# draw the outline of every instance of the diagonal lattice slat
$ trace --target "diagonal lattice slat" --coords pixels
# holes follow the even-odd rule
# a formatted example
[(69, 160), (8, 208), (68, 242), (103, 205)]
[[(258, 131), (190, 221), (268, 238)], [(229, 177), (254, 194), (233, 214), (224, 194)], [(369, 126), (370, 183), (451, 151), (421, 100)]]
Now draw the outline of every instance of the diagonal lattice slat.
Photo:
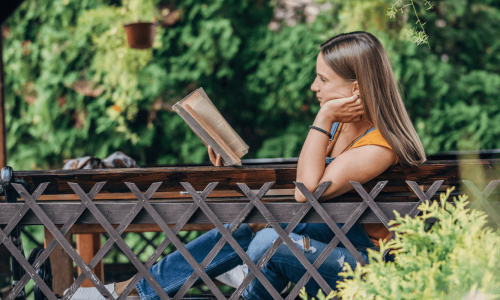
[[(143, 207), (143, 202), (137, 202), (133, 208), (129, 211), (116, 230), (120, 236), (124, 231), (137, 215)], [(113, 239), (109, 238), (106, 242), (96, 254), (93, 258), (89, 264), (89, 267), (94, 269), (99, 262), (109, 251), (115, 243)], [(85, 274), (82, 273), (75, 281), (64, 296), (62, 300), (69, 300), (72, 296), (82, 284), (86, 277)], [(145, 197), (148, 199), (154, 194), (161, 184), (161, 182), (157, 182), (152, 184), (145, 193)], [(82, 202), (83, 207), (86, 208), (85, 204)], [(89, 197), (92, 201), (94, 197)]]
[[(300, 262), (313, 277), (321, 288), (328, 294), (332, 291), (329, 285), (312, 265), (305, 256), (302, 250), (301, 251), (298, 247), (289, 236), (282, 228), (262, 202), (255, 197), (255, 195), (246, 184), (238, 183), (238, 185), (249, 199), (254, 202), (256, 207), (276, 232), (286, 244), (288, 247)], [(313, 195), (310, 193), (311, 197)]]
[[(36, 285), (38, 285), (44, 294), (51, 300), (57, 300), (56, 296), (39, 276), (33, 267), (29, 263), (21, 252), (17, 248), (12, 242), (9, 237), (5, 234), (3, 230), (0, 229), (0, 240), (3, 241), (4, 246), (9, 250), (12, 255), (25, 270), (28, 275), (32, 278)], [(17, 294), (13, 294), (12, 291), (9, 295), (17, 296)]]
[[(120, 248), (131, 262), (138, 270), (148, 282), (158, 295), (163, 298), (169, 299), (168, 295), (166, 294), (158, 283), (151, 274), (147, 270), (142, 263), (113, 227), (102, 213), (88, 197), (78, 184), (74, 183), (68, 183), (73, 190), (78, 196), (88, 209), (103, 227), (107, 232), (113, 240)], [(143, 202), (148, 200), (144, 198)], [(142, 198), (145, 196), (141, 194)]]
[[(236, 218), (229, 228), (229, 231), (231, 235), (234, 233), (243, 222), (254, 207), (254, 203), (249, 202)], [(205, 269), (211, 262), (216, 256), (226, 243), (226, 239), (220, 239), (218, 242), (205, 258), (200, 265)], [(174, 298), (174, 300), (180, 300), (194, 283), (196, 281), (197, 277), (195, 273), (193, 273), (177, 293)], [(264, 184), (257, 194), (258, 199), (262, 199), (272, 186), (273, 182), (268, 183)], [(206, 199), (202, 193), (201, 198)], [(233, 295), (230, 299), (233, 299), (234, 295), (234, 292)], [(240, 296), (238, 294), (237, 298)], [(261, 267), (258, 268), (261, 269)]]
[[(358, 220), (362, 215), (368, 207), (368, 205), (366, 202), (362, 202), (356, 209), (346, 222), (342, 227), (341, 230), (343, 234), (347, 234), (347, 233)], [(340, 242), (340, 238), (336, 235), (316, 260), (313, 265), (317, 270)], [(305, 273), (299, 281), (294, 288), (289, 294), (286, 300), (292, 300), (296, 298), (299, 293), (301, 288), (306, 285), (311, 277), (310, 273)], [(382, 182), (378, 182), (369, 194), (373, 199), (378, 196), (378, 195), (388, 182), (387, 180)], [(320, 198), (317, 195), (316, 198)]]
[[(52, 222), (50, 219), (34, 200), (32, 197), (21, 184), (17, 184), (13, 183), (12, 185), (17, 191), (45, 226), (51, 233), (65, 251), (87, 276), (92, 283), (99, 291), (102, 295), (111, 299), (114, 298), (108, 290), (104, 287), (103, 283), (99, 280), (88, 266), (71, 245)], [(84, 193), (85, 197), (88, 196)]]
[(435, 181), (428, 190), (427, 192), (423, 192), (416, 182), (412, 181), (406, 181), (407, 183), (420, 200), (410, 212), (408, 215), (412, 218), (416, 217), (420, 212), (421, 211), (417, 208), (425, 202), (430, 201), (432, 198), (436, 193), (441, 186), (443, 184), (444, 180), (438, 180), (440, 181)]
[(382, 211), (379, 206), (375, 203), (374, 199), (369, 196), (369, 195), (362, 186), (359, 182), (352, 182), (351, 180), (351, 184), (358, 193), (376, 215), (384, 226), (390, 231), (392, 227), (388, 224), (390, 220), (389, 219)]
[[(419, 187), (417, 183), (413, 181), (406, 181), (407, 183), (420, 200), (413, 208), (408, 215), (412, 218), (416, 217), (420, 213), (419, 206), (425, 202), (430, 201), (435, 194), (441, 186), (444, 181), (440, 180), (434, 182), (428, 190), (427, 192), (423, 192), (423, 190)], [(383, 255), (384, 260), (391, 249), (386, 249)], [(393, 233), (387, 242), (393, 239), (395, 235)]]
[[(315, 198), (303, 183), (295, 182), (295, 183), (298, 188), (311, 204), (316, 211), (330, 228), (340, 240), (344, 245), (344, 246), (351, 254), (355, 259), (363, 265), (367, 264), (365, 260), (348, 239), (342, 232), (335, 222), (330, 218), (328, 214), (319, 203), (319, 198)], [(366, 196), (370, 196), (365, 192)], [(370, 203), (367, 204), (370, 205)]]
[[(144, 197), (137, 187), (133, 184), (128, 184), (129, 188), (139, 200), (144, 202), (144, 206), (147, 211), (164, 232), (174, 245), (204, 282), (209, 288), (212, 292), (219, 300), (226, 299), (220, 290), (218, 289), (213, 281), (205, 272), (185, 247), (176, 235), (172, 231), (167, 224), (161, 217), (158, 213)], [(212, 191), (218, 183), (216, 183), (210, 183), (209, 186)], [(195, 194), (199, 197), (198, 193)]]
[[(197, 210), (198, 206), (194, 203), (193, 203), (184, 214), (172, 230), (175, 235), (177, 235)], [(168, 246), (170, 243), (169, 237), (167, 236), (158, 247), (153, 254), (148, 260), (145, 265), (148, 270)], [(135, 287), (139, 281), (143, 277), (139, 272), (132, 280), (117, 300), (124, 300)], [(206, 198), (211, 192), (215, 186), (209, 186), (202, 192), (201, 197)], [(138, 191), (137, 187), (131, 183), (125, 183), (131, 191)], [(151, 198), (145, 195), (144, 195), (147, 199)]]
[[(284, 230), (287, 235), (291, 233), (293, 230), (306, 215), (312, 207), (309, 202), (304, 203)], [(279, 236), (271, 246), (262, 257), (256, 265), (261, 270), (264, 266), (271, 258), (278, 249), (284, 242)], [(242, 283), (235, 291), (229, 300), (234, 300), (238, 299), (247, 287), (255, 277), (254, 273), (249, 273)], [(313, 195), (317, 197), (320, 197), (328, 187), (331, 182), (322, 182), (315, 191)], [(259, 194), (256, 195), (259, 200), (263, 198)], [(252, 201), (249, 203), (253, 203)]]
[(194, 188), (189, 183), (181, 182), (181, 184), (191, 196), (200, 208), (210, 220), (216, 227), (219, 231), (223, 238), (230, 244), (233, 249), (240, 257), (245, 263), (251, 271), (255, 273), (260, 282), (264, 285), (273, 298), (278, 300), (283, 299), (273, 286), (270, 283), (266, 277), (262, 274), (261, 270), (257, 268), (253, 262), (246, 253), (236, 241), (205, 202), (198, 194)]
[[(57, 239), (53, 239), (47, 246), (45, 249), (35, 261), (33, 264), (34, 269), (38, 270), (58, 245)], [(72, 217), (67, 220), (60, 230), (60, 231), (63, 236), (67, 234), (73, 225), (78, 219), (81, 215), (86, 209), (85, 205), (82, 202), (72, 215)], [(9, 297), (5, 300), (13, 300), (15, 295), (19, 293), (22, 287), (26, 285), (30, 278), (26, 273), (21, 279), (18, 284), (19, 286), (14, 287), (12, 297)], [(90, 199), (94, 199), (100, 191), (105, 183), (96, 183), (88, 195)], [(46, 186), (46, 184), (42, 184), (32, 195), (33, 199), (38, 199), (43, 191), (38, 192), (41, 186)]]
[(495, 180), (490, 182), (486, 188), (481, 193), (476, 186), (472, 181), (468, 180), (462, 180), (465, 184), (471, 191), (475, 197), (477, 201), (473, 204), (472, 209), (479, 205), (481, 205), (484, 209), (500, 228), (500, 216), (490, 204), (487, 199), (498, 185), (500, 184), (500, 180)]

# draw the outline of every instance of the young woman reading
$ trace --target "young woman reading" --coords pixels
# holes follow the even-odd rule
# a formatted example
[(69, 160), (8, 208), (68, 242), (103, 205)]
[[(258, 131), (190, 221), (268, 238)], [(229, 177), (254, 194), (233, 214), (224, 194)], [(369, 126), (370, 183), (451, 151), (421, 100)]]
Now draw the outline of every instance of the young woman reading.
[[(354, 32), (334, 37), (323, 44), (317, 58), (316, 69), (317, 75), (310, 89), (315, 92), (321, 107), (305, 141), (299, 158), (296, 181), (303, 183), (311, 193), (322, 182), (328, 181), (332, 182), (321, 198), (330, 199), (353, 189), (349, 181), (364, 183), (374, 178), (391, 166), (398, 163), (404, 166), (417, 166), (425, 162), (425, 153), (402, 102), (387, 53), (377, 38), (367, 32)], [(305, 268), (284, 243), (263, 268), (263, 273), (278, 291), (285, 289), (289, 281), (297, 283), (305, 272)], [(152, 267), (150, 271), (166, 293), (174, 295), (194, 271), (177, 250)], [(263, 224), (242, 224), (232, 236), (256, 263), (278, 237), (273, 228), (263, 228)], [(290, 236), (304, 252), (309, 261), (314, 262), (335, 235), (326, 224), (303, 224), (298, 225)], [(382, 224), (355, 224), (346, 235), (363, 258), (368, 261), (366, 248), (377, 248), (379, 241), (391, 237), (389, 232)], [(341, 244), (328, 257), (318, 271), (334, 290), (345, 262), (355, 269), (356, 260)], [(242, 260), (227, 243), (205, 270), (210, 277), (217, 277), (242, 264)], [(197, 261), (201, 262), (222, 236), (215, 228), (185, 246)], [(273, 299), (258, 280), (254, 279), (242, 295), (247, 300)], [(160, 299), (145, 279), (141, 279), (132, 294), (139, 294), (141, 299)], [(85, 292), (85, 299), (104, 299), (95, 288), (80, 288), (72, 299), (80, 299)], [(108, 289), (120, 295), (130, 281), (107, 285)], [(306, 285), (307, 293), (316, 294), (320, 287), (312, 278)], [(214, 165), (220, 166), (220, 158), (209, 149), (210, 158)], [(296, 188), (295, 197), (298, 202), (306, 202), (304, 195)]]

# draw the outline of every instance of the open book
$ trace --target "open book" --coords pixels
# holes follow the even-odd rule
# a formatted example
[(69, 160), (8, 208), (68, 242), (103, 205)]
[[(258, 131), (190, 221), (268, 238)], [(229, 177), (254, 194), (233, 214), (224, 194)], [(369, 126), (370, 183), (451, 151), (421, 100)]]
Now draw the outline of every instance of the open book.
[(236, 165), (241, 165), (241, 159), (248, 151), (249, 147), (226, 121), (208, 97), (202, 88), (199, 88), (172, 106), (173, 110), (179, 114), (186, 122), (202, 141), (207, 146), (211, 146), (215, 153), (220, 155), (222, 159), (223, 165), (227, 166)]

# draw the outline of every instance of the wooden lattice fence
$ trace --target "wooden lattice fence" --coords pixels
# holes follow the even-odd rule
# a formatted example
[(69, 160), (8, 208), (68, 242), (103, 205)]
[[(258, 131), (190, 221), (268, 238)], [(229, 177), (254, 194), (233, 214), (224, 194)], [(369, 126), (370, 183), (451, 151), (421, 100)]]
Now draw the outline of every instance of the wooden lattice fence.
[[(405, 181), (413, 195), (390, 192), (383, 196), (386, 200), (390, 193), (396, 201), (386, 202), (376, 201), (379, 194), (390, 185), (388, 180), (373, 182), (369, 193), (360, 183), (351, 182), (360, 202), (319, 202), (318, 200), (331, 182), (324, 182), (312, 193), (301, 183), (294, 183), (307, 199), (305, 203), (289, 201), (266, 200), (266, 196), (275, 182), (267, 182), (257, 192), (245, 183), (236, 183), (244, 197), (227, 201), (208, 198), (219, 182), (211, 182), (200, 192), (188, 182), (180, 182), (180, 186), (190, 195), (190, 199), (184, 198), (178, 201), (149, 201), (164, 182), (151, 182), (144, 194), (134, 182), (121, 182), (135, 197), (136, 201), (93, 201), (107, 184), (103, 182), (92, 183), (93, 187), (86, 193), (79, 183), (61, 180), (57, 174), (53, 178), (58, 179), (57, 188), (67, 193), (67, 185), (80, 201), (37, 201), (49, 187), (49, 182), (41, 183), (30, 193), (27, 188), (30, 184), (10, 183), (24, 201), (14, 203), (0, 202), (0, 225), (5, 225), (0, 231), (0, 243), (6, 247), (25, 272), (5, 299), (14, 300), (31, 278), (47, 298), (53, 300), (58, 298), (37, 272), (53, 250), (60, 245), (82, 271), (62, 299), (69, 299), (87, 277), (108, 300), (114, 298), (92, 271), (99, 261), (115, 246), (119, 247), (139, 272), (118, 299), (125, 299), (141, 278), (145, 278), (161, 299), (182, 299), (198, 278), (202, 280), (216, 299), (238, 299), (246, 288), (256, 276), (274, 299), (283, 299), (282, 295), (274, 288), (261, 271), (264, 266), (283, 243), (287, 245), (307, 271), (292, 291), (284, 297), (288, 300), (296, 298), (300, 290), (312, 277), (325, 292), (330, 292), (331, 288), (317, 270), (340, 242), (362, 266), (367, 263), (345, 235), (355, 223), (383, 223), (390, 231), (389, 220), (394, 219), (394, 210), (403, 215), (415, 216), (419, 213), (418, 205), (433, 198), (449, 180), (426, 181), (427, 191), (416, 181)], [(204, 270), (227, 242), (231, 246), (251, 271), (240, 286), (230, 295), (223, 295), (214, 282)], [(168, 296), (148, 270), (153, 265), (171, 242), (195, 271), (173, 298)], [(243, 223), (269, 223), (280, 236), (256, 264), (250, 258), (231, 235)], [(300, 223), (325, 223), (336, 235), (317, 259), (312, 264), (288, 235)], [(140, 261), (120, 235), (132, 224), (157, 224), (167, 236), (145, 263)], [(213, 224), (223, 236), (201, 263), (196, 262), (177, 235), (188, 224)], [(88, 265), (64, 236), (76, 224), (100, 224), (110, 237)], [(31, 265), (10, 236), (18, 226), (31, 224), (44, 225), (54, 237)], [(500, 216), (488, 199), (498, 185), (500, 180), (494, 180), (481, 192), (471, 180), (464, 180), (475, 200), (474, 205), (483, 207), (499, 227)], [(407, 202), (397, 201), (401, 196), (418, 200)], [(278, 223), (289, 223), (284, 230)], [(345, 223), (340, 229), (336, 223)], [(229, 229), (223, 226), (231, 222)], [(111, 224), (120, 224), (116, 228)], [(172, 229), (168, 224), (175, 224)], [(142, 174), (148, 174), (146, 169)]]

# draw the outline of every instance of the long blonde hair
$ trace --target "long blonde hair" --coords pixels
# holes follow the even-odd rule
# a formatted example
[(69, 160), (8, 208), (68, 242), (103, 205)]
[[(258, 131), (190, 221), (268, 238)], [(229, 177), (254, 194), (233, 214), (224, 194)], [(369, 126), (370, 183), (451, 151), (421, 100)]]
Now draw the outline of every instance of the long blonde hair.
[(406, 166), (418, 166), (426, 161), (424, 149), (409, 117), (399, 92), (388, 55), (380, 41), (370, 33), (364, 32), (353, 32), (336, 36), (321, 44), (321, 52), (326, 63), (334, 72), (348, 82), (358, 81), (360, 96), (365, 112), (365, 117), (377, 128), (396, 154), (401, 165)]

